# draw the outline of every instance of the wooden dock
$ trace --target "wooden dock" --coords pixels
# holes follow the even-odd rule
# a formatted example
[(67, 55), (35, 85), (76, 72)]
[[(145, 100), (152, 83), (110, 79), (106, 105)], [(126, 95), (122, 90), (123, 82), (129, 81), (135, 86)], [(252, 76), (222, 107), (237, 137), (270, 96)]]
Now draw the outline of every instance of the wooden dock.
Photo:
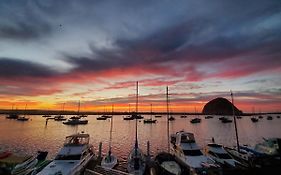
[(117, 170), (111, 169), (105, 169), (98, 165), (92, 170), (88, 169), (85, 170), (84, 175), (131, 175), (128, 173)]

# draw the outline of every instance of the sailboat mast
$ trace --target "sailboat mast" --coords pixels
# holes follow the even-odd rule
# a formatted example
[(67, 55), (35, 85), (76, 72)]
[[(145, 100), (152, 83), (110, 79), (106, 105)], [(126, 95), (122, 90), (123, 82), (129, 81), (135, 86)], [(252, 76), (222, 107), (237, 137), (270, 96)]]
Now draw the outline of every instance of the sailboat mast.
[(239, 143), (238, 134), (237, 129), (236, 118), (234, 109), (234, 105), (233, 94), (231, 90), (232, 107), (233, 117), (234, 118), (235, 130), (236, 137), (237, 147), (238, 152), (240, 152)]
[(24, 118), (26, 115), (27, 103), (25, 106)]
[(151, 111), (151, 115), (150, 119), (152, 120), (152, 104), (150, 106), (151, 108), (150, 113)]
[(166, 103), (167, 107), (166, 105), (167, 109), (167, 136), (168, 146), (167, 144), (168, 148), (168, 153), (170, 153), (170, 148), (169, 144), (170, 146), (169, 141), (169, 99), (168, 95), (169, 97), (168, 87), (167, 85), (166, 90)]
[(63, 103), (62, 108), (61, 116), (62, 114), (63, 116), (64, 111), (65, 103)]
[(78, 112), (77, 112), (79, 116), (80, 110), (80, 101), (79, 99), (78, 108)]
[(111, 155), (111, 149), (112, 135), (113, 121), (113, 115), (110, 120), (111, 120), (110, 130), (110, 134), (109, 145), (109, 152)]
[(138, 115), (138, 80), (136, 83), (136, 111), (135, 118), (136, 116), (135, 121), (135, 128), (136, 126), (135, 135), (135, 139), (136, 137), (135, 144), (135, 155), (137, 155), (138, 141), (137, 135), (138, 137), (137, 133), (137, 129)]

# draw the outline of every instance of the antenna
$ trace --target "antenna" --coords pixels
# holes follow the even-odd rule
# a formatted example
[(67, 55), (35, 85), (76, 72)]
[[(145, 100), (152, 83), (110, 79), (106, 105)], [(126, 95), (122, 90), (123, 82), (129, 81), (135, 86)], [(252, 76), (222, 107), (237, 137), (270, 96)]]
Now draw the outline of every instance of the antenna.
[(231, 92), (230, 90), (232, 102), (232, 109), (234, 121), (235, 127), (236, 140), (237, 144), (237, 148), (238, 152), (240, 152), (239, 143), (238, 134), (237, 129), (236, 118), (234, 108), (234, 103), (232, 90)]

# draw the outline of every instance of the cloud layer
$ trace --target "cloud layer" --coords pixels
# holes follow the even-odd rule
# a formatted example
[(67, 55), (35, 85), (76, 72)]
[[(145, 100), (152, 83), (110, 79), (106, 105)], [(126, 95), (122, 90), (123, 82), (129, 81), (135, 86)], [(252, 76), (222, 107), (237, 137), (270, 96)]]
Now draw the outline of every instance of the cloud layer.
[[(68, 84), (91, 86), (87, 87), (109, 92), (115, 89), (131, 88), (136, 80), (140, 81), (154, 93), (153, 88), (166, 85), (179, 86), (194, 83), (193, 87), (197, 87), (205, 93), (211, 93), (206, 86), (210, 86), (212, 81), (221, 81), (220, 88), (228, 88), (232, 86), (231, 81), (241, 85), (237, 90), (247, 92), (262, 94), (266, 89), (261, 82), (253, 86), (243, 84), (244, 80), (253, 81), (257, 78), (265, 76), (272, 88), (277, 88), (280, 84), (273, 83), (270, 77), (276, 77), (281, 71), (281, 35), (280, 31), (281, 5), (278, 0), (258, 0), (254, 2), (246, 0), (232, 1), (215, 0), (211, 2), (206, 0), (170, 1), (141, 1), (133, 4), (129, 1), (75, 1), (33, 0), (29, 1), (0, 1), (0, 65), (4, 68), (0, 68), (0, 95), (27, 96), (63, 94), (70, 90), (77, 94), (84, 93), (77, 90), (66, 88)], [(36, 82), (41, 84), (35, 89), (32, 85)], [(272, 103), (275, 98), (272, 93)], [(47, 84), (49, 89), (44, 88)]]

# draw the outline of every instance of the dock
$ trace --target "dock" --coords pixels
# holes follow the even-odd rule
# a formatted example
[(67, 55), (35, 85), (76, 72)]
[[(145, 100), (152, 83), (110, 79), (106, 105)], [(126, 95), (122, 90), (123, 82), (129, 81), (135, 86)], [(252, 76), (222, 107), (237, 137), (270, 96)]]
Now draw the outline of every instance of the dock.
[(87, 169), (85, 170), (84, 175), (131, 175), (128, 173), (117, 170), (113, 169), (107, 169), (100, 167), (102, 166), (96, 165), (98, 166), (95, 166), (93, 170)]

